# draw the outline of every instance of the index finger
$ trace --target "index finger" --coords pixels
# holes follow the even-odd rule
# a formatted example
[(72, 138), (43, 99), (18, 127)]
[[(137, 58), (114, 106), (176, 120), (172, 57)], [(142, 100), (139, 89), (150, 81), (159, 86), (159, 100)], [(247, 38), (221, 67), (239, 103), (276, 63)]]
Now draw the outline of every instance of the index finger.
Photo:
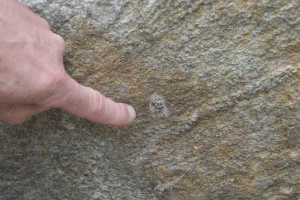
[(105, 125), (117, 126), (122, 126), (129, 125), (135, 119), (136, 115), (135, 110), (130, 106), (126, 104), (122, 103), (117, 103), (108, 98), (104, 96), (99, 92), (94, 90), (91, 88), (81, 85), (71, 78), (71, 77), (67, 80), (66, 87), (62, 87), (60, 92), (64, 94), (62, 98), (59, 101), (56, 106), (79, 117), (85, 118), (91, 121)]

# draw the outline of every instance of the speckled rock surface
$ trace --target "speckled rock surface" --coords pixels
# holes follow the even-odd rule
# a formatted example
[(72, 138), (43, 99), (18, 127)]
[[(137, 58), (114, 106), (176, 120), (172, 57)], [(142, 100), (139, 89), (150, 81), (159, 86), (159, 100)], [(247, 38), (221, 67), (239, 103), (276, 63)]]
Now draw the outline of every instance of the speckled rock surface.
[(110, 98), (133, 105), (137, 111), (137, 118), (133, 125), (123, 128), (114, 128), (98, 125), (76, 117), (57, 109), (53, 109), (33, 117), (22, 125), (16, 126), (0, 123), (0, 199), (164, 199), (175, 200), (244, 199), (296, 199), (300, 199), (300, 80), (300, 0), (254, 0), (250, 1), (234, 0), (49, 0), (22, 0), (36, 13), (48, 20), (53, 31), (61, 35), (66, 41), (65, 67), (69, 74), (80, 83), (93, 88)]

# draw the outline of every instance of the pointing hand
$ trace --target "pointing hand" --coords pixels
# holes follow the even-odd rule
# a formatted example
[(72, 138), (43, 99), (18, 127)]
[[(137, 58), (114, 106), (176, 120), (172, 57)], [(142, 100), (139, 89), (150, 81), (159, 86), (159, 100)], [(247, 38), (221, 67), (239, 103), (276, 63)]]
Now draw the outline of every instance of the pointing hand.
[(65, 42), (60, 36), (52, 32), (48, 23), (43, 19), (32, 12), (23, 4), (13, 0), (0, 0), (0, 120), (13, 124), (19, 124), (23, 122), (28, 118), (36, 114), (52, 108), (61, 108), (66, 111), (78, 116), (100, 124), (115, 126), (123, 126), (128, 125), (134, 120), (136, 113), (132, 107), (122, 103), (117, 103), (103, 96), (98, 92), (90, 88), (79, 84), (66, 73), (63, 64), (63, 55), (65, 51)]

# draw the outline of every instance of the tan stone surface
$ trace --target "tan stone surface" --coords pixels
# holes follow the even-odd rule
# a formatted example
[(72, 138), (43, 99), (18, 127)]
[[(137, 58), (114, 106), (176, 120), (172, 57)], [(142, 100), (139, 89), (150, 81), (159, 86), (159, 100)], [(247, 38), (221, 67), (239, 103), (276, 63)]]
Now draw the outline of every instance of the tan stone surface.
[[(95, 89), (115, 100), (132, 104), (137, 109), (137, 118), (132, 126), (124, 128), (104, 127), (78, 118), (59, 110), (52, 110), (33, 118), (21, 126), (2, 125), (2, 147), (1, 166), (15, 155), (13, 149), (23, 152), (21, 161), (14, 161), (16, 166), (29, 162), (34, 170), (34, 179), (43, 182), (50, 180), (49, 190), (57, 190), (45, 199), (68, 199), (67, 191), (73, 195), (71, 199), (231, 199), (300, 199), (300, 150), (299, 124), (300, 118), (299, 75), (300, 26), (299, 1), (294, 0), (256, 1), (207, 0), (191, 1), (187, 0), (161, 1), (152, 0), (146, 1), (125, 0), (119, 1), (35, 1), (23, 0), (31, 9), (48, 20), (53, 30), (63, 36), (67, 43), (67, 51), (65, 57), (65, 67), (69, 74), (79, 82)], [(10, 175), (10, 184), (18, 186), (14, 191), (32, 188), (24, 183), (15, 183), (12, 177), (22, 177), (16, 173)], [(30, 193), (37, 196), (48, 192), (41, 190)], [(54, 186), (59, 181), (64, 183), (63, 187)], [(40, 154), (33, 153), (38, 145)], [(65, 158), (66, 167), (62, 167)], [(2, 183), (6, 188), (9, 183)], [(101, 174), (108, 169), (107, 174)], [(6, 176), (9, 171), (0, 176)]]

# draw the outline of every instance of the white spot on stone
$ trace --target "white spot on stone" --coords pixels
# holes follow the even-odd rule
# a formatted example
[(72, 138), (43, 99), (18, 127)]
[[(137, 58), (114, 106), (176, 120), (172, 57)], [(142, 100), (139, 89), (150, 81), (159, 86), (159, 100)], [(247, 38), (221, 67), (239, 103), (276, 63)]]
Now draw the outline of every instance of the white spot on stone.
[(151, 96), (151, 97), (149, 105), (149, 109), (151, 114), (153, 118), (165, 118), (169, 116), (169, 111), (166, 104), (166, 101), (163, 96), (159, 95), (155, 93)]

